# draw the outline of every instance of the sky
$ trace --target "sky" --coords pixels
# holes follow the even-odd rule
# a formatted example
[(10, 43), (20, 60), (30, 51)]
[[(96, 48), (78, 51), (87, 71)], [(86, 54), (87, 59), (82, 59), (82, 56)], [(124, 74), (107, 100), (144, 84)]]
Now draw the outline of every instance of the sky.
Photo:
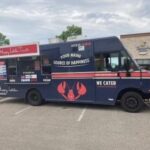
[(102, 37), (113, 36), (118, 36), (122, 34), (128, 34), (146, 32), (150, 32), (150, 0), (0, 0), (0, 31), (7, 36), (10, 40), (11, 44), (30, 43), (34, 42), (47, 43), (49, 38), (53, 38), (61, 33), (67, 26), (73, 24), (82, 27), (83, 32), (83, 36), (86, 36), (90, 38)]

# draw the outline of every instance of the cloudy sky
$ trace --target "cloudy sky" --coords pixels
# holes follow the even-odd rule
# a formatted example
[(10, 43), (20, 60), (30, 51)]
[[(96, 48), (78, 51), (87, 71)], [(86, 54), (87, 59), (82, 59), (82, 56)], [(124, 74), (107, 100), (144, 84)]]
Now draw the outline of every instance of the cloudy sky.
[(65, 29), (67, 25), (71, 25), (74, 24), (83, 27), (83, 34), (91, 38), (96, 37), (110, 36), (114, 35), (118, 36), (121, 34), (135, 33), (144, 32), (150, 32), (150, 0), (21, 0), (0, 0), (0, 32), (6, 35), (10, 39), (12, 44), (33, 42), (38, 41), (41, 43), (48, 43), (48, 38), (52, 38), (61, 33), (61, 31)]

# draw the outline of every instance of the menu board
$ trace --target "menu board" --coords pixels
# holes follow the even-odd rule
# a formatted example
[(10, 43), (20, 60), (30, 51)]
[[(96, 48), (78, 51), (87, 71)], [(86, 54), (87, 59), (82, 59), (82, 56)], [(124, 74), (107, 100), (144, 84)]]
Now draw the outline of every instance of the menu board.
[(0, 80), (3, 80), (7, 78), (6, 65), (5, 61), (0, 61)]

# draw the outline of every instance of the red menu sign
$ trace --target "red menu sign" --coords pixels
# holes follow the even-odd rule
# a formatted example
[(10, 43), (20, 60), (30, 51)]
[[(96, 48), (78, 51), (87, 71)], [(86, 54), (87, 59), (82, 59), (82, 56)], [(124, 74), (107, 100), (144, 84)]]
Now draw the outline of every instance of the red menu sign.
[(20, 57), (31, 56), (35, 56), (39, 55), (39, 45), (37, 44), (28, 44), (24, 45), (10, 46), (4, 46), (0, 47), (0, 58), (7, 58)]

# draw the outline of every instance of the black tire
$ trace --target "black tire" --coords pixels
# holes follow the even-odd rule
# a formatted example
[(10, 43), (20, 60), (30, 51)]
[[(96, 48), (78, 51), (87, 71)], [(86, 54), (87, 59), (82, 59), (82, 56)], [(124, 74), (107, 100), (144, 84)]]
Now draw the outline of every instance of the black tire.
[(32, 90), (28, 92), (26, 96), (27, 100), (30, 105), (37, 106), (41, 105), (43, 103), (43, 99), (40, 93), (36, 90)]
[(144, 104), (143, 98), (142, 97), (139, 93), (135, 92), (128, 92), (124, 94), (121, 99), (121, 105), (125, 111), (132, 112), (138, 112), (143, 108)]

